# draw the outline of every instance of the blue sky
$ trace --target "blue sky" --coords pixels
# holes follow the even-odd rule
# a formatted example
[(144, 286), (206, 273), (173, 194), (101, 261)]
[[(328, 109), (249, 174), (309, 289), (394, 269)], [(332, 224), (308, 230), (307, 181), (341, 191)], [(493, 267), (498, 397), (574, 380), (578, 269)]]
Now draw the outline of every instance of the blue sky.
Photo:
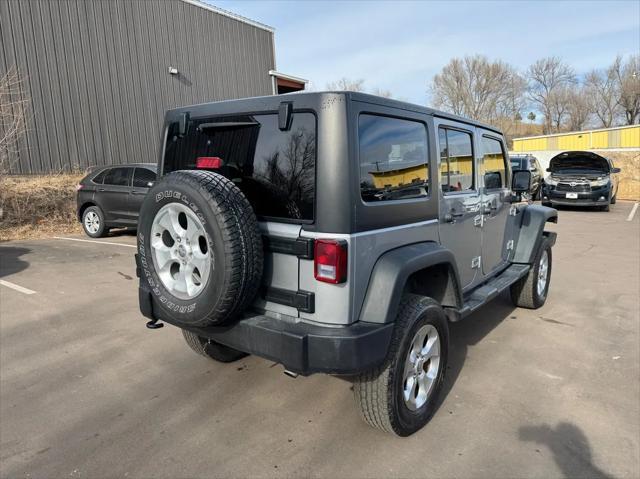
[(327, 82), (341, 78), (364, 79), (367, 89), (380, 88), (390, 90), (395, 97), (422, 104), (428, 103), (428, 86), (431, 79), (451, 58), (478, 53), (508, 62), (522, 70), (537, 59), (554, 55), (562, 57), (580, 74), (610, 65), (617, 54), (640, 53), (640, 1), (499, 2), (465, 1), (436, 2), (418, 1), (278, 1), (227, 0), (207, 2), (219, 7), (275, 27), (276, 63), (279, 71), (311, 80), (313, 90), (324, 90)]

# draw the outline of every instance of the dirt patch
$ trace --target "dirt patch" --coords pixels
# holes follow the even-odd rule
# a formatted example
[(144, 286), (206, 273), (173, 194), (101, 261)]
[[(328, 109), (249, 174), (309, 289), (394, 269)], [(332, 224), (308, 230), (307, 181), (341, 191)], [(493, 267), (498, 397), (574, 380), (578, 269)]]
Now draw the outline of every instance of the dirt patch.
[(593, 150), (614, 161), (615, 166), (621, 168), (619, 189), (617, 196), (620, 199), (640, 201), (640, 151), (614, 151), (600, 150), (602, 151)]
[(55, 235), (81, 232), (81, 227), (76, 218), (76, 185), (82, 178), (84, 174), (61, 174), (59, 175), (33, 176), (6, 176), (0, 177), (0, 241), (49, 237)]

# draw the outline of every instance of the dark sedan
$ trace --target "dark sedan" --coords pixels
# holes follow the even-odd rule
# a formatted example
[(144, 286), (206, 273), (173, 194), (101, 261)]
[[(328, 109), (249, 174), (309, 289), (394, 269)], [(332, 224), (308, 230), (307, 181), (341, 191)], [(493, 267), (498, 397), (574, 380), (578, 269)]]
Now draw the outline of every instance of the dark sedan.
[(139, 210), (146, 193), (157, 179), (157, 165), (149, 163), (140, 163), (127, 165), (116, 165), (94, 169), (77, 184), (77, 215), (83, 226), (85, 233), (91, 237), (98, 237), (105, 236), (112, 227), (137, 227)]

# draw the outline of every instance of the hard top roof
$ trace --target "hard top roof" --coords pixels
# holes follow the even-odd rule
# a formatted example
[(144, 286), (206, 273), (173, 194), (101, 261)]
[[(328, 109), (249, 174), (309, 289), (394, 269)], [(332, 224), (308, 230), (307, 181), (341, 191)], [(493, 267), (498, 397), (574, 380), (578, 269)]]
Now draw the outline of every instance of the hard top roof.
[(211, 102), (174, 109), (167, 112), (177, 113), (194, 110), (206, 110), (207, 105), (223, 105), (227, 106), (236, 105), (239, 111), (251, 111), (253, 105), (257, 105), (252, 111), (261, 111), (258, 107), (274, 106), (284, 101), (293, 101), (297, 98), (304, 97), (308, 99), (330, 95), (341, 95), (352, 101), (364, 102), (404, 110), (421, 113), (476, 126), (496, 132), (500, 134), (502, 133), (497, 127), (429, 107), (393, 99), (360, 92), (340, 91), (323, 91), (319, 92), (297, 92), (286, 94), (257, 97)]

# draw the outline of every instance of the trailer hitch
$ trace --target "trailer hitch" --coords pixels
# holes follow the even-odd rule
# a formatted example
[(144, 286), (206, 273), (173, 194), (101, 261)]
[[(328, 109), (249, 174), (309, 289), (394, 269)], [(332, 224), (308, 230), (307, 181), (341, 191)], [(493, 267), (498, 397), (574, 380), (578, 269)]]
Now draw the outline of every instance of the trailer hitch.
[(157, 319), (152, 319), (154, 320), (149, 321), (146, 323), (146, 327), (153, 330), (162, 328), (164, 325), (164, 323), (158, 321)]

